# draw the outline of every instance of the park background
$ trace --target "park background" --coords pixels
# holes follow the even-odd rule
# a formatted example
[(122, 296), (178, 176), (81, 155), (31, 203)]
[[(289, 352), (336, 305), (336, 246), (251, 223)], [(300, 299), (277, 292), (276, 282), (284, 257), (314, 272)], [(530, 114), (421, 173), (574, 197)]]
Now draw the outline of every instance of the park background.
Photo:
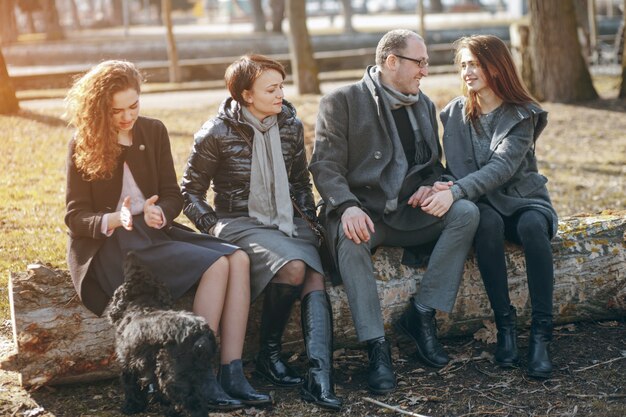
[[(549, 124), (536, 147), (541, 172), (550, 179), (549, 188), (560, 217), (625, 209), (626, 145), (626, 104), (623, 95), (624, 0), (475, 1), (355, 0), (346, 15), (345, 0), (259, 2), (265, 18), (260, 18), (256, 1), (39, 0), (31, 1), (1, 0), (0, 5), (0, 33), (2, 41), (0, 60), (0, 113), (1, 166), (0, 211), (0, 320), (4, 321), (0, 357), (12, 349), (7, 280), (10, 272), (24, 271), (30, 263), (40, 262), (64, 269), (66, 227), (63, 223), (66, 143), (73, 132), (64, 119), (62, 99), (73, 77), (101, 60), (120, 57), (134, 61), (146, 72), (148, 82), (142, 96), (142, 113), (163, 120), (170, 132), (177, 173), (181, 176), (194, 133), (226, 95), (221, 78), (226, 64), (245, 52), (259, 52), (275, 56), (286, 64), (289, 74), (286, 98), (294, 103), (304, 123), (310, 152), (320, 94), (361, 78), (365, 65), (373, 63), (373, 48), (386, 30), (402, 26), (422, 33), (428, 41), (432, 75), (421, 84), (440, 109), (460, 92), (460, 81), (452, 64), (451, 42), (466, 33), (493, 33), (505, 39), (518, 52), (520, 70), (550, 113)], [(558, 379), (545, 384), (528, 381), (521, 370), (503, 375), (480, 361), (468, 360), (459, 373), (435, 374), (423, 369), (394, 349), (394, 359), (400, 364), (405, 386), (383, 401), (429, 415), (625, 415), (624, 364), (618, 360), (575, 375), (572, 370), (626, 356), (624, 317), (617, 321), (578, 324), (557, 332), (555, 362), (561, 365)], [(119, 394), (116, 382), (95, 383), (85, 387), (44, 388), (31, 392), (20, 389), (11, 373), (0, 371), (0, 414), (33, 416), (118, 415)], [(384, 411), (358, 399), (364, 395), (363, 351), (339, 349), (335, 364), (349, 371), (338, 381), (340, 394), (349, 397), (347, 415), (378, 415)], [(276, 393), (281, 403), (271, 410), (255, 410), (262, 415), (301, 415), (322, 412), (300, 404), (295, 393)], [(479, 357), (484, 346), (467, 338), (447, 341), (449, 348), (460, 356)], [(282, 3), (291, 13), (277, 24), (271, 7)], [(294, 362), (303, 363), (301, 352), (295, 349)], [(599, 338), (605, 348), (595, 350)], [(522, 35), (535, 31), (527, 40)]]

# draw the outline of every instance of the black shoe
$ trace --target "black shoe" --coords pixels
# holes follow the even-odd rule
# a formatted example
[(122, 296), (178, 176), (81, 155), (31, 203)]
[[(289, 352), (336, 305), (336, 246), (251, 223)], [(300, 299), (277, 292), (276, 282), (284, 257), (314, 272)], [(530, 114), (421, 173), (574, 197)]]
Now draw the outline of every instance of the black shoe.
[(337, 411), (341, 409), (343, 400), (335, 395), (332, 375), (333, 371), (332, 360), (333, 333), (331, 305), (324, 290), (313, 291), (306, 295), (301, 304), (301, 320), (306, 352), (309, 362), (309, 367), (305, 381), (301, 389), (301, 398), (308, 402), (312, 402), (321, 407)]
[(516, 366), (519, 362), (519, 355), (517, 345), (516, 318), (516, 309), (512, 306), (507, 314), (495, 314), (495, 321), (498, 332), (497, 333), (497, 344), (494, 358), (496, 363), (501, 367), (508, 368)]
[(369, 364), (368, 387), (372, 393), (381, 395), (392, 392), (396, 387), (396, 378), (394, 373), (389, 342), (383, 338), (374, 340), (368, 342), (368, 354)]
[(417, 356), (427, 365), (437, 368), (441, 368), (448, 364), (450, 359), (437, 339), (437, 334), (435, 316), (435, 311), (429, 312), (420, 312), (414, 304), (414, 300), (412, 297), (410, 304), (399, 320), (395, 323), (396, 328), (400, 330), (414, 341), (417, 347)]
[(220, 383), (225, 392), (232, 397), (239, 400), (243, 403), (249, 405), (267, 405), (272, 403), (272, 399), (270, 395), (259, 393), (251, 386), (244, 375), (242, 361), (239, 359), (233, 361), (226, 365), (221, 365), (218, 377)]
[(549, 355), (549, 345), (552, 338), (552, 332), (553, 328), (551, 319), (547, 319), (539, 320), (533, 319), (531, 325), (528, 356), (528, 375), (537, 378), (550, 378), (552, 374), (552, 364)]
[(265, 289), (260, 332), (260, 348), (256, 360), (256, 367), (255, 374), (280, 387), (293, 387), (301, 385), (304, 381), (281, 357), (281, 341), (284, 330), (290, 316), (291, 309), (300, 292), (300, 287), (291, 286), (286, 284), (277, 284), (269, 283)]
[(239, 409), (244, 407), (244, 404), (240, 401), (231, 397), (226, 393), (218, 382), (211, 368), (209, 369), (207, 378), (203, 387), (203, 395), (207, 402), (209, 408), (213, 410), (224, 411)]

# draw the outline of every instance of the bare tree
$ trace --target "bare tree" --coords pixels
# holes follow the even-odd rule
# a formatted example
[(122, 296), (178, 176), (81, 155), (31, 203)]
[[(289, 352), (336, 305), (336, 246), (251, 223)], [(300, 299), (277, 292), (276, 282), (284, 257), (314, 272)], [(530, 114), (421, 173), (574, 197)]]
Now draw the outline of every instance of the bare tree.
[(621, 39), (617, 42), (621, 42), (621, 48), (619, 45), (617, 50), (621, 50), (622, 75), (622, 79), (620, 89), (618, 96), (619, 98), (624, 99), (626, 98), (626, 0), (624, 0), (623, 15), (623, 19), (621, 27)]
[(344, 32), (351, 33), (355, 31), (352, 23), (353, 13), (352, 0), (341, 0), (344, 19)]
[(39, 0), (18, 0), (17, 4), (22, 13), (26, 15), (28, 30), (29, 33), (36, 33), (37, 31), (34, 18), (33, 13), (41, 10), (41, 6)]
[(294, 82), (297, 86), (299, 94), (320, 94), (320, 89), (318, 77), (318, 70), (316, 62), (313, 56), (313, 52), (306, 22), (306, 15), (305, 2), (298, 0), (287, 0), (287, 12), (289, 24), (289, 35), (288, 37), (291, 60), (292, 74), (294, 78)]
[(9, 76), (5, 60), (0, 48), (0, 114), (6, 114), (13, 113), (19, 110), (19, 104), (12, 84)]
[(162, 0), (162, 19), (166, 27), (167, 47), (169, 66), (169, 82), (181, 82), (180, 67), (178, 61), (178, 56), (176, 44), (173, 32), (173, 27), (171, 14), (172, 10), (172, 5), (171, 0)]
[(285, 0), (270, 0), (271, 17), (272, 27), (272, 32), (278, 33), (282, 33), (282, 23), (284, 18), (285, 12)]
[(43, 4), (43, 10), (45, 18), (46, 36), (46, 40), (57, 40), (64, 39), (65, 35), (63, 29), (60, 24), (58, 11), (57, 6), (55, 0), (42, 0)]
[(432, 13), (441, 13), (444, 11), (443, 7), (442, 0), (431, 0), (430, 3), (430, 10), (428, 10)]
[(15, 13), (15, 0), (2, 0), (0, 3), (0, 44), (7, 44), (17, 40), (18, 34)]
[(73, 20), (75, 29), (79, 30), (83, 27), (80, 21), (80, 17), (78, 9), (76, 2), (76, 0), (69, 0), (69, 5), (71, 9), (72, 18)]
[(254, 32), (266, 32), (266, 21), (262, 5), (262, 0), (249, 0), (252, 8), (253, 28)]
[(530, 39), (533, 80), (533, 94), (540, 100), (545, 100), (555, 102), (571, 102), (594, 99), (598, 97), (585, 61), (581, 52), (581, 46), (578, 39), (575, 10), (573, 0), (548, 1), (536, 0), (529, 0), (531, 21), (530, 28)]

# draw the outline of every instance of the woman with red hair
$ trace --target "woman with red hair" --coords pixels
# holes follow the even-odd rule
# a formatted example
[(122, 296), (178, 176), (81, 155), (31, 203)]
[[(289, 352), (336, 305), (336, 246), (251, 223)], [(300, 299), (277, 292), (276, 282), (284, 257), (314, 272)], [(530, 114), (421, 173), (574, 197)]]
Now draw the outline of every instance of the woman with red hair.
[(465, 198), (475, 202), (480, 210), (480, 222), (475, 237), (474, 244), (477, 261), (494, 314), (498, 331), (495, 362), (502, 367), (513, 367), (519, 362), (516, 338), (516, 311), (509, 299), (504, 243), (506, 239), (523, 246), (526, 261), (528, 285), (532, 309), (532, 317), (528, 356), (528, 375), (545, 379), (551, 376), (552, 368), (548, 348), (552, 333), (553, 284), (554, 279), (552, 252), (550, 241), (557, 231), (557, 215), (551, 203), (546, 185), (547, 179), (538, 173), (535, 145), (538, 138), (547, 123), (547, 114), (530, 95), (518, 75), (508, 48), (499, 38), (489, 35), (477, 35), (463, 38), (456, 42), (456, 61), (460, 68), (464, 95), (450, 102), (440, 114), (444, 129), (443, 144), (449, 172), (454, 179), (446, 183), (439, 183), (439, 192), (433, 197), (443, 204)]

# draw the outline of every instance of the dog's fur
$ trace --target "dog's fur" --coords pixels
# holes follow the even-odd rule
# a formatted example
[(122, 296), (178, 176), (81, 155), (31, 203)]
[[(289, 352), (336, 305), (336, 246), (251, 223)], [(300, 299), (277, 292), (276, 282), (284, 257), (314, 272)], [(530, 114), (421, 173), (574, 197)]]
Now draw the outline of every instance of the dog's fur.
[(172, 298), (168, 289), (159, 281), (130, 253), (127, 257), (124, 267), (125, 281), (114, 293), (108, 313), (109, 319), (115, 328), (115, 345), (117, 357), (122, 369), (121, 382), (126, 400), (121, 410), (126, 414), (134, 414), (142, 411), (147, 407), (149, 386), (154, 387), (160, 400), (168, 406), (166, 416), (177, 416), (187, 412), (193, 417), (206, 416), (208, 412), (207, 401), (203, 393), (206, 387), (211, 360), (216, 350), (215, 336), (204, 319), (189, 312), (172, 310)]

